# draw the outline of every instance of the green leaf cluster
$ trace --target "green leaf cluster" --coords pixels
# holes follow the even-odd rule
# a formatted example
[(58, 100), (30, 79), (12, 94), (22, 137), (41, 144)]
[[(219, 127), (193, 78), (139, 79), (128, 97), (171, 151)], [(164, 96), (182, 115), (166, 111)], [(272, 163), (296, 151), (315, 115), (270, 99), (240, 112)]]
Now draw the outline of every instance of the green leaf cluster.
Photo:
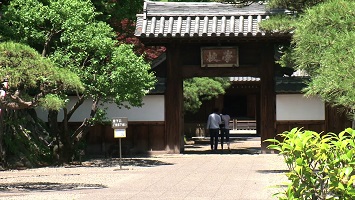
[(327, 1), (325, 0), (268, 0), (268, 6), (272, 8), (280, 8), (287, 9), (291, 11), (298, 12), (302, 12), (306, 9), (316, 5), (320, 3)]
[(286, 175), (291, 182), (283, 193), (279, 194), (279, 199), (355, 199), (355, 193), (354, 183), (355, 175), (354, 171), (355, 163), (355, 130), (349, 128), (338, 134), (333, 133), (321, 134), (316, 132), (296, 128), (278, 135), (282, 138), (281, 141), (274, 139), (265, 140), (272, 143), (267, 148), (279, 151), (284, 157), (285, 163), (287, 164), (289, 171)]
[(283, 55), (278, 63), (285, 67), (292, 67), (307, 72), (311, 79), (304, 91), (308, 96), (319, 95), (324, 101), (347, 108), (348, 112), (354, 120), (355, 100), (355, 65), (355, 1), (345, 0), (310, 0), (306, 1), (276, 0), (270, 0), (270, 6), (273, 7), (283, 8), (295, 11), (293, 16), (287, 15), (273, 17), (269, 20), (262, 21), (261, 25), (264, 30), (285, 32), (292, 31), (293, 37), (290, 46), (286, 47)]
[[(41, 51), (45, 43), (50, 43), (48, 45), (58, 45), (60, 41), (58, 37), (61, 33), (79, 30), (92, 22), (96, 16), (91, 2), (87, 0), (80, 1), (62, 0), (39, 1), (37, 0), (11, 0), (9, 5), (4, 7), (2, 24), (4, 28), (1, 32), (10, 39), (23, 42)], [(56, 40), (52, 40), (54, 36)]]
[[(3, 24), (7, 29), (0, 32), (12, 39), (26, 43), (42, 52), (42, 56), (49, 57), (60, 69), (68, 69), (73, 72), (78, 76), (85, 89), (84, 94), (88, 97), (105, 101), (113, 100), (120, 106), (124, 100), (133, 106), (137, 106), (141, 105), (142, 97), (154, 86), (155, 80), (154, 74), (147, 72), (150, 68), (148, 64), (140, 57), (134, 54), (131, 46), (123, 45), (118, 46), (113, 29), (106, 22), (96, 20), (100, 14), (95, 11), (94, 4), (88, 0), (51, 0), (47, 1), (29, 0), (12, 0), (9, 6), (5, 6), (3, 20)], [(65, 75), (70, 77), (70, 73)]]
[(133, 47), (132, 45), (121, 44), (113, 53), (111, 66), (113, 66), (113, 70), (111, 72), (108, 77), (110, 81), (107, 86), (109, 90), (107, 92), (108, 95), (114, 97), (114, 102), (118, 105), (122, 105), (123, 102), (128, 102), (132, 106), (141, 106), (143, 98), (152, 88), (153, 90), (156, 80), (153, 72), (148, 72), (150, 69), (150, 65), (146, 63), (143, 56), (138, 56), (134, 54)]
[(306, 70), (311, 77), (311, 81), (306, 89), (307, 95), (320, 95), (323, 99), (336, 105), (340, 105), (350, 109), (355, 110), (355, 53), (355, 1), (336, 0), (331, 0), (326, 3), (314, 7), (306, 11), (304, 16), (302, 16), (297, 26), (293, 41), (295, 45), (293, 54), (295, 62), (299, 69)]
[(143, 5), (144, 1), (142, 0), (122, 0), (118, 1), (106, 0), (94, 0), (93, 3), (96, 9), (100, 11), (99, 19), (108, 23), (115, 23), (119, 22), (124, 19), (134, 20), (136, 19), (136, 15), (137, 13), (141, 13), (143, 9)]
[[(35, 96), (41, 94), (39, 101), (39, 103), (44, 102), (45, 108), (58, 110), (64, 106), (64, 99), (56, 95), (57, 98), (54, 98), (50, 95), (57, 93), (56, 89), (60, 88), (64, 90), (75, 90), (79, 91), (83, 89), (83, 87), (79, 78), (76, 74), (67, 69), (59, 68), (49, 59), (41, 56), (36, 50), (26, 45), (13, 42), (2, 42), (0, 45), (0, 78), (8, 78), (9, 84), (9, 88), (7, 92), (11, 94), (19, 93), (17, 95), (25, 100), (31, 100), (31, 96)], [(21, 90), (21, 93), (17, 92)], [(34, 98), (32, 101), (36, 101)]]
[(291, 15), (283, 15), (280, 14), (272, 16), (273, 17), (268, 20), (265, 20), (260, 23), (260, 29), (267, 32), (286, 33), (294, 32), (297, 20), (297, 19), (295, 16)]
[[(49, 64), (40, 66), (36, 64), (26, 65), (22, 64), (22, 68), (13, 68), (13, 74), (7, 73), (11, 75), (10, 80), (13, 87), (20, 85), (24, 87), (36, 86), (35, 92), (45, 94), (39, 101), (43, 107), (50, 110), (49, 119), (50, 129), (60, 140), (63, 145), (60, 152), (64, 158), (62, 160), (69, 161), (78, 140), (83, 139), (92, 124), (104, 119), (104, 110), (100, 109), (99, 105), (104, 102), (114, 102), (119, 106), (141, 106), (143, 97), (153, 88), (156, 80), (154, 74), (148, 71), (151, 67), (143, 59), (143, 57), (137, 56), (129, 45), (119, 45), (112, 27), (101, 19), (107, 20), (110, 16), (97, 12), (91, 0), (11, 0), (9, 4), (3, 5), (0, 23), (0, 40), (5, 41), (13, 41), (27, 45), (34, 49), (41, 54), (43, 60), (47, 60)], [(68, 121), (86, 99), (92, 99), (93, 103), (90, 108), (90, 115), (85, 119), (80, 127), (72, 133), (68, 126)], [(52, 111), (63, 107), (68, 95), (72, 95), (75, 93), (78, 97), (74, 107), (64, 109), (64, 123), (58, 124), (57, 119), (58, 112)], [(118, 1), (113, 4), (106, 1), (100, 1), (97, 5), (108, 6), (109, 9), (114, 9), (121, 5)], [(46, 88), (46, 92), (42, 92), (41, 88)], [(25, 106), (33, 103), (25, 102)], [(27, 97), (32, 96), (27, 91)], [(108, 13), (114, 12), (109, 10)]]
[(221, 94), (224, 94), (226, 89), (230, 86), (230, 83), (229, 78), (224, 78), (218, 77), (214, 78), (200, 77), (197, 77), (193, 78), (184, 80), (183, 84), (184, 90), (183, 92), (184, 96), (184, 110), (186, 111), (193, 112), (191, 113), (197, 112), (201, 105), (202, 105), (202, 101), (209, 100), (216, 97)]
[(26, 45), (21, 44), (12, 42), (4, 42), (0, 44), (0, 73), (2, 76), (1, 78), (9, 77), (9, 83), (10, 87), (19, 88), (17, 87), (33, 88), (37, 87), (38, 81), (44, 81), (50, 76), (54, 76), (52, 69), (56, 66), (50, 60), (44, 58), (40, 55), (32, 48)]
[(49, 94), (39, 100), (39, 105), (43, 108), (47, 110), (59, 110), (65, 106), (66, 101), (60, 96), (56, 94)]

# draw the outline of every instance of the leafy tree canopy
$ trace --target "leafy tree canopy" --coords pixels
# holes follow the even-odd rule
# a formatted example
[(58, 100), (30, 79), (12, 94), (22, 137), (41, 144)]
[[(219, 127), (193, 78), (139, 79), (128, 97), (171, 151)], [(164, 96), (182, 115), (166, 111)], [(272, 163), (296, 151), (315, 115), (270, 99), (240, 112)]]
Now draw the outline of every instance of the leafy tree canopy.
[(225, 94), (225, 89), (229, 87), (230, 83), (229, 78), (222, 78), (218, 77), (214, 78), (200, 77), (197, 77), (193, 78), (184, 80), (183, 86), (184, 88), (184, 110), (192, 113), (197, 112), (201, 105), (202, 105), (202, 101), (207, 100), (209, 100), (216, 97), (221, 94)]
[(355, 110), (355, 39), (355, 2), (343, 0), (330, 0), (329, 2), (321, 4), (310, 9), (307, 9), (305, 13), (297, 24), (293, 42), (295, 46), (292, 56), (298, 68), (308, 72), (312, 79), (307, 89), (307, 94), (312, 95), (318, 94), (326, 101)]
[(293, 38), (290, 46), (285, 48), (284, 54), (279, 62), (283, 66), (289, 66), (306, 71), (310, 75), (311, 79), (308, 86), (305, 90), (307, 95), (320, 95), (322, 99), (335, 105), (341, 105), (348, 109), (353, 113), (355, 109), (355, 95), (354, 91), (355, 81), (354, 82), (355, 68), (354, 64), (355, 58), (355, 26), (354, 22), (355, 16), (355, 2), (344, 0), (317, 0), (301, 1), (279, 0), (270, 0), (270, 5), (274, 7), (280, 7), (296, 11), (293, 15), (276, 17), (261, 23), (262, 28), (270, 31), (275, 30), (280, 30), (286, 32), (293, 32)]
[[(154, 82), (153, 74), (147, 72), (149, 66), (141, 59), (133, 54), (129, 46), (123, 47), (117, 47), (117, 43), (114, 39), (115, 35), (112, 28), (104, 22), (95, 19), (99, 14), (94, 11), (95, 8), (91, 2), (87, 0), (83, 1), (63, 0), (52, 0), (44, 2), (35, 0), (13, 0), (5, 9), (3, 19), (5, 28), (2, 34), (22, 42), (27, 43), (34, 47), (42, 53), (42, 56), (48, 56), (59, 66), (68, 68), (77, 73), (81, 79), (85, 87), (86, 94), (96, 98), (98, 97), (102, 99), (109, 98), (119, 88), (126, 78), (131, 80), (130, 84), (131, 90), (141, 87), (139, 91), (129, 94), (125, 90), (121, 97), (116, 96), (115, 100), (117, 103), (122, 100), (128, 101), (132, 100), (133, 105), (138, 105), (138, 100), (153, 86)], [(111, 75), (119, 73), (120, 82), (109, 78), (118, 78)], [(130, 69), (130, 73), (122, 73)], [(132, 98), (136, 95), (136, 99)]]
[(63, 107), (65, 103), (63, 99), (56, 95), (58, 89), (73, 90), (81, 91), (83, 87), (78, 76), (69, 70), (57, 67), (53, 62), (48, 59), (43, 57), (30, 47), (26, 45), (12, 42), (4, 42), (0, 44), (0, 79), (7, 78), (9, 82), (9, 87), (7, 90), (7, 98), (2, 101), (1, 102), (4, 107), (15, 109), (28, 108), (40, 105), (48, 109), (52, 109), (57, 110)]
[[(58, 112), (52, 111), (48, 115), (49, 126), (54, 135), (59, 136), (62, 145), (63, 161), (69, 161), (79, 140), (84, 138), (90, 127), (95, 121), (97, 113), (101, 114), (99, 106), (102, 101), (116, 102), (120, 107), (124, 102), (126, 106), (141, 106), (143, 97), (154, 87), (155, 79), (154, 74), (147, 71), (151, 68), (142, 57), (136, 55), (130, 45), (119, 45), (116, 39), (116, 35), (112, 27), (107, 23), (99, 19), (104, 16), (96, 11), (92, 1), (86, 0), (11, 0), (9, 4), (2, 7), (3, 13), (0, 23), (0, 34), (3, 40), (11, 40), (27, 44), (38, 51), (42, 56), (50, 59), (59, 68), (72, 71), (79, 77), (84, 88), (83, 92), (77, 94), (77, 101), (72, 108), (64, 108), (64, 119), (62, 124), (58, 124)], [(68, 121), (73, 114), (85, 100), (91, 98), (93, 102), (89, 114), (80, 127), (71, 134), (68, 127)], [(63, 88), (57, 87), (58, 95), (65, 95), (68, 91)], [(55, 100), (52, 95), (50, 99), (42, 104), (49, 104)]]
[(268, 6), (272, 8), (280, 8), (287, 9), (291, 11), (298, 12), (302, 12), (306, 9), (316, 5), (325, 1), (326, 0), (268, 0)]

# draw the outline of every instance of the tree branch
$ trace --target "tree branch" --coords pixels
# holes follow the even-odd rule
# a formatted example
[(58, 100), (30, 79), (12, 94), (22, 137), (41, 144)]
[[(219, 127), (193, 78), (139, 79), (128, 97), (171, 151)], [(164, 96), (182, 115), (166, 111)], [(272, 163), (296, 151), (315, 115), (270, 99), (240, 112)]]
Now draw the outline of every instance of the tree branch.
[(68, 121), (69, 121), (72, 116), (76, 110), (81, 106), (79, 105), (82, 105), (84, 101), (85, 100), (84, 95), (78, 96), (79, 99), (78, 100), (69, 111), (70, 112), (68, 112), (66, 117)]
[(80, 140), (77, 138), (88, 132), (90, 125), (90, 119), (92, 119), (94, 118), (98, 108), (98, 105), (100, 98), (97, 98), (93, 100), (93, 103), (91, 108), (91, 112), (89, 118), (86, 118), (80, 127), (76, 130), (72, 136), (72, 138), (75, 138), (75, 140)]

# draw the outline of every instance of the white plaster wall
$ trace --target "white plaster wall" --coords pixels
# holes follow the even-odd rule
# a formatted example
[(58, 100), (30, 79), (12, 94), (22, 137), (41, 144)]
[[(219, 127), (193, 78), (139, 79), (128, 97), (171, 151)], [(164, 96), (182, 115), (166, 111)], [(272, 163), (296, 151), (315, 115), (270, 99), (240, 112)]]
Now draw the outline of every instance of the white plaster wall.
[[(164, 100), (164, 95), (148, 95), (143, 98), (144, 105), (141, 107), (132, 107), (129, 109), (123, 108), (119, 108), (114, 104), (105, 104), (100, 107), (107, 107), (107, 118), (110, 120), (115, 117), (128, 117), (128, 121), (165, 121), (164, 108), (165, 105)], [(86, 100), (78, 109), (73, 115), (70, 120), (70, 122), (81, 122), (89, 116), (92, 103), (91, 100)], [(40, 108), (36, 110), (38, 115), (42, 120), (47, 121), (47, 116), (48, 112), (40, 109)], [(77, 97), (70, 97), (70, 101), (67, 107), (70, 108), (74, 103), (74, 99)], [(63, 111), (60, 111), (58, 118), (58, 121), (62, 121), (63, 117)]]
[(301, 94), (278, 94), (276, 97), (276, 120), (325, 120), (325, 105), (323, 101), (318, 97), (305, 97)]

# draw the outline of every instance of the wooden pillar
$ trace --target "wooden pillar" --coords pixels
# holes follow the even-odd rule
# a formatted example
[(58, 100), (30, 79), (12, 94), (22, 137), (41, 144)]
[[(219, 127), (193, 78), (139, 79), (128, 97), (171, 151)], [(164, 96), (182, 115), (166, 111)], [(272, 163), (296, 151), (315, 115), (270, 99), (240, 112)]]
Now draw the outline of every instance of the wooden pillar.
[(271, 43), (266, 43), (262, 45), (261, 54), (261, 90), (260, 103), (261, 101), (260, 109), (261, 117), (260, 122), (261, 120), (260, 127), (261, 137), (262, 145), (261, 143), (262, 152), (264, 153), (268, 152), (267, 148), (266, 148), (268, 144), (262, 141), (270, 138), (274, 138), (276, 135), (275, 125), (276, 121), (276, 99), (274, 77), (274, 67), (275, 63), (274, 58), (274, 45)]
[(257, 93), (256, 102), (256, 114), (257, 128), (256, 126), (257, 131), (257, 135), (260, 136), (261, 136), (261, 111), (260, 106), (261, 108), (260, 94), (260, 90), (258, 95)]
[(180, 153), (183, 149), (183, 86), (182, 71), (180, 68), (181, 64), (180, 61), (180, 49), (179, 45), (175, 44), (170, 44), (167, 48), (167, 77), (165, 99), (165, 104), (166, 138), (166, 151), (169, 153)]

